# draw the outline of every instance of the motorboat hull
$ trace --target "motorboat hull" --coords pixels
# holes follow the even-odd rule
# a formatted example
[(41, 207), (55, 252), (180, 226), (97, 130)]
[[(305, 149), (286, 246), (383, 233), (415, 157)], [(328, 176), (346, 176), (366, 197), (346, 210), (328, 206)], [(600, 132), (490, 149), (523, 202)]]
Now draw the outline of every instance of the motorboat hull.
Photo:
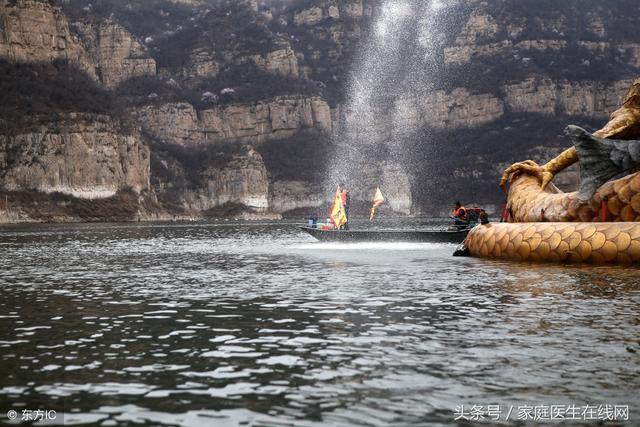
[(341, 242), (418, 242), (447, 243), (458, 244), (463, 242), (469, 232), (469, 229), (457, 230), (323, 230), (318, 228), (304, 227), (300, 227), (301, 229), (320, 241)]

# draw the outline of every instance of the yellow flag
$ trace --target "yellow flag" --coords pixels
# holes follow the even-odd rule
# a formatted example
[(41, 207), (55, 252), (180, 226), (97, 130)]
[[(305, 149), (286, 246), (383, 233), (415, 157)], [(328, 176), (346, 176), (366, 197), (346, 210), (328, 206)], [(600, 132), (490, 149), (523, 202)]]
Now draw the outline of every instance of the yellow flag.
[(375, 215), (377, 207), (378, 207), (383, 204), (385, 200), (383, 195), (380, 189), (378, 187), (374, 196), (373, 203), (370, 214), (370, 221), (372, 221)]
[(347, 219), (346, 212), (344, 206), (342, 202), (342, 198), (340, 193), (340, 189), (338, 187), (336, 194), (334, 202), (332, 207), (330, 211), (330, 217), (335, 226), (339, 229), (347, 223)]

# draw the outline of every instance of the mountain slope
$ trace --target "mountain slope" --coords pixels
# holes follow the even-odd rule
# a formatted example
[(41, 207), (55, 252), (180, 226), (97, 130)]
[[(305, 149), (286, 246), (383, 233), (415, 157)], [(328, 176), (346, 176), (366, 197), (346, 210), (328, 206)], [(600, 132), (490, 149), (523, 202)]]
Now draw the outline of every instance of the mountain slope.
[[(365, 61), (385, 60), (364, 55), (389, 11), (389, 2), (378, 0), (169, 1), (163, 0), (65, 1), (58, 5), (36, 0), (2, 0), (0, 15), (0, 66), (3, 78), (0, 113), (0, 190), (7, 192), (62, 192), (83, 198), (109, 196), (132, 189), (137, 195), (138, 217), (175, 215), (204, 216), (243, 211), (261, 214), (323, 211), (328, 199), (331, 163), (353, 149), (358, 157), (350, 166), (359, 173), (349, 184), (364, 206), (372, 187), (388, 183), (394, 209), (441, 214), (453, 199), (498, 206), (503, 197), (496, 184), (502, 167), (527, 157), (543, 162), (567, 147), (561, 131), (569, 122), (596, 129), (617, 106), (632, 79), (640, 73), (640, 37), (635, 30), (640, 5), (631, 0), (607, 1), (460, 0), (448, 3), (436, 22), (427, 20), (428, 2), (404, 0), (411, 13), (399, 53), (403, 60), (389, 75), (370, 76), (383, 91), (373, 94), (366, 123), (352, 111), (355, 73)], [(558, 178), (567, 187), (576, 183), (576, 171)], [(365, 124), (366, 145), (352, 133)], [(95, 156), (96, 146), (105, 154)]]

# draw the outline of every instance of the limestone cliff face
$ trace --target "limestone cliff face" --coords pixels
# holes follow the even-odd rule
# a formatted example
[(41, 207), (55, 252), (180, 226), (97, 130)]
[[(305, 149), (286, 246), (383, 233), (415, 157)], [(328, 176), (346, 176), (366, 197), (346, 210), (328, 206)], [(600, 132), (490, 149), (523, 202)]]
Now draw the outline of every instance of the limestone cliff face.
[(48, 62), (61, 59), (70, 61), (94, 78), (98, 77), (106, 87), (113, 88), (119, 83), (133, 77), (156, 75), (156, 61), (150, 57), (141, 43), (128, 31), (122, 26), (110, 20), (97, 24), (74, 23), (72, 32), (66, 17), (58, 8), (52, 6), (47, 2), (32, 0), (18, 0), (14, 2), (3, 0), (0, 10), (0, 56), (14, 62)]
[(315, 2), (308, 7), (295, 13), (294, 18), (295, 25), (302, 26), (313, 26), (319, 24), (326, 19), (355, 18), (360, 18), (366, 13), (371, 13), (371, 9), (367, 7), (363, 0), (349, 0), (345, 1), (331, 0), (326, 0)]
[(253, 55), (250, 59), (259, 67), (270, 73), (279, 74), (284, 76), (299, 77), (299, 69), (298, 60), (294, 51), (289, 47), (270, 52), (264, 55)]
[[(188, 188), (176, 190), (174, 180), (154, 179), (154, 190), (160, 199), (173, 198), (172, 204), (179, 205), (179, 209), (190, 214), (199, 215), (209, 210), (229, 203), (242, 205), (258, 212), (264, 212), (270, 210), (269, 195), (269, 181), (267, 171), (263, 160), (259, 153), (251, 146), (244, 146), (224, 165), (216, 167), (208, 166), (198, 171), (196, 181), (191, 183)], [(156, 173), (182, 178), (189, 174), (185, 166), (169, 158), (158, 163)]]
[[(531, 23), (521, 16), (509, 16), (494, 9), (495, 17), (489, 9), (478, 4), (472, 12), (462, 30), (457, 36), (453, 45), (444, 48), (444, 61), (448, 64), (465, 65), (476, 59), (502, 55), (519, 55), (526, 61), (527, 55), (543, 52), (551, 53), (573, 48), (567, 34), (576, 31), (571, 16), (560, 13), (538, 18), (537, 22)], [(596, 13), (585, 13), (585, 26), (578, 29), (584, 33), (585, 40), (577, 40), (577, 45), (596, 55), (605, 55), (610, 59), (637, 66), (640, 52), (640, 43), (612, 42), (607, 41), (607, 29), (602, 20), (602, 16)], [(543, 38), (529, 39), (524, 36), (528, 27), (533, 25), (538, 26), (542, 32), (546, 33)], [(581, 14), (578, 9), (573, 14)]]
[(5, 190), (36, 190), (48, 193), (59, 192), (73, 195), (82, 198), (100, 198), (112, 196), (120, 189), (130, 188), (138, 192), (149, 189), (149, 151), (136, 131), (125, 133), (107, 116), (95, 116), (80, 114), (70, 114), (62, 120), (38, 126), (34, 130), (10, 136), (0, 135), (0, 185)]
[(269, 182), (266, 168), (260, 154), (251, 147), (247, 147), (246, 151), (236, 156), (224, 167), (219, 169), (209, 168), (204, 171), (201, 176), (207, 186), (198, 194), (203, 204), (199, 210), (206, 210), (229, 202), (242, 204), (250, 208), (260, 211), (266, 211), (269, 207)]
[(618, 81), (611, 83), (605, 83), (594, 81), (571, 82), (566, 80), (554, 81), (548, 78), (539, 78), (531, 77), (521, 82), (508, 84), (501, 88), (504, 94), (505, 103), (512, 112), (528, 112), (549, 114), (564, 113), (569, 115), (582, 116), (600, 119), (604, 119), (619, 106), (623, 97), (632, 83), (631, 79)]
[(52, 7), (49, 3), (32, 0), (20, 0), (16, 1), (0, 0), (0, 56), (14, 62), (48, 62), (59, 59), (68, 60), (77, 65), (91, 75), (95, 76), (94, 66), (77, 37), (70, 32), (66, 17), (56, 8)]
[[(161, 142), (181, 145), (187, 149), (202, 149), (210, 146), (215, 150), (216, 144), (258, 144), (290, 137), (302, 131), (312, 129), (329, 137), (332, 129), (331, 112), (327, 103), (319, 98), (281, 97), (252, 104), (234, 104), (198, 111), (188, 103), (170, 103), (146, 106), (134, 112), (145, 131)], [(230, 203), (243, 205), (255, 211), (281, 213), (294, 209), (318, 206), (324, 203), (324, 195), (308, 182), (294, 181), (270, 180), (268, 171), (260, 154), (250, 145), (246, 145), (224, 166), (206, 167), (198, 172), (197, 179), (178, 196), (179, 204), (184, 211), (197, 214)], [(184, 166), (170, 160), (164, 162), (161, 167), (167, 169), (161, 174), (185, 177), (188, 173)], [(161, 199), (166, 199), (173, 191), (171, 182), (158, 182), (154, 189)]]
[[(356, 130), (361, 138), (373, 145), (391, 140), (406, 143), (425, 129), (446, 133), (453, 139), (433, 144), (458, 144), (466, 150), (469, 140), (457, 141), (457, 133), (468, 135), (476, 130), (495, 133), (513, 126), (512, 120), (527, 120), (527, 113), (542, 121), (558, 116), (572, 117), (576, 120), (604, 120), (615, 108), (630, 82), (624, 74), (602, 80), (596, 75), (575, 77), (571, 74), (564, 78), (547, 71), (540, 58), (558, 61), (562, 66), (575, 68), (576, 64), (561, 63), (576, 49), (584, 56), (578, 66), (589, 67), (590, 61), (614, 59), (630, 66), (638, 66), (638, 45), (632, 40), (608, 40), (612, 20), (597, 12), (554, 10), (538, 16), (522, 14), (516, 2), (485, 2), (474, 0), (452, 2), (465, 5), (459, 15), (461, 22), (454, 24), (436, 53), (440, 62), (437, 71), (443, 75), (442, 81), (434, 81), (426, 75), (424, 89), (389, 103), (387, 98), (371, 106), (373, 119), (364, 130), (356, 124), (363, 120), (345, 108), (344, 100), (325, 94), (332, 106), (322, 129), (329, 129), (339, 140), (345, 127)], [(277, 31), (290, 31), (291, 47), (282, 51), (245, 57), (271, 73), (317, 79), (330, 88), (346, 77), (339, 64), (347, 59), (349, 50), (369, 37), (367, 20), (379, 13), (380, 2), (361, 1), (314, 0), (306, 2), (289, 14), (263, 9), (261, 13), (280, 25)], [(237, 105), (198, 111), (188, 104), (178, 103), (147, 107), (139, 114), (146, 129), (163, 140), (187, 145), (231, 141), (259, 143), (292, 135), (308, 127), (291, 124), (278, 131), (263, 101), (251, 107)], [(384, 181), (396, 211), (409, 212), (415, 194), (415, 185), (422, 186), (420, 179), (398, 165), (386, 165), (382, 162), (374, 175), (353, 186), (355, 197), (368, 198), (369, 187)], [(306, 206), (321, 206), (325, 201), (313, 195), (317, 190), (312, 183), (292, 179), (270, 181), (270, 209), (281, 212)], [(457, 174), (452, 179), (462, 181), (466, 175), (485, 183), (498, 173), (455, 167)], [(473, 78), (461, 79), (466, 68), (481, 62), (488, 67), (478, 71), (490, 77), (479, 83)], [(203, 74), (220, 72), (220, 65), (202, 53)], [(467, 159), (467, 168), (476, 163), (484, 169), (494, 152)], [(530, 142), (517, 156), (542, 156), (540, 146), (533, 150)], [(512, 73), (510, 68), (515, 60), (519, 68)], [(517, 141), (509, 141), (509, 151), (517, 145)], [(560, 135), (561, 127), (548, 131)], [(456, 157), (441, 161), (455, 163)], [(359, 170), (372, 165), (356, 165)], [(547, 151), (555, 154), (557, 146)]]
[(134, 111), (146, 131), (163, 141), (181, 144), (198, 144), (235, 141), (242, 142), (262, 142), (270, 140), (289, 137), (302, 130), (313, 128), (330, 134), (332, 125), (330, 107), (321, 98), (281, 97), (271, 100), (267, 100), (252, 104), (235, 104), (199, 111), (187, 103), (172, 103), (147, 106)]
[(220, 65), (219, 63), (208, 50), (201, 48), (196, 48), (190, 54), (187, 62), (176, 74), (188, 84), (195, 82), (200, 78), (213, 78), (217, 76), (220, 70)]
[(133, 35), (122, 26), (111, 20), (107, 20), (96, 26), (88, 24), (74, 23), (74, 27), (81, 35), (81, 40), (92, 58), (101, 81), (107, 88), (113, 88), (122, 82), (134, 77), (147, 76), (156, 76), (156, 61), (150, 57), (145, 48)]
[[(525, 56), (530, 53), (543, 52), (558, 52), (568, 47), (567, 40), (548, 39), (546, 40), (524, 40), (517, 42), (510, 40), (500, 40), (487, 43), (476, 44), (467, 40), (457, 40), (462, 44), (444, 48), (445, 62), (449, 64), (463, 65), (470, 63), (473, 59), (513, 53)], [(614, 44), (603, 42), (580, 41), (579, 45), (597, 55), (613, 55), (619, 59), (636, 67), (640, 60), (640, 44), (628, 43)]]
[(520, 113), (563, 114), (604, 120), (616, 108), (633, 80), (622, 80), (610, 83), (594, 81), (585, 81), (575, 82), (567, 80), (555, 81), (547, 77), (531, 76), (522, 81), (506, 83), (498, 88), (499, 95), (487, 93), (474, 93), (466, 88), (457, 88), (450, 92), (435, 91), (420, 97), (401, 99), (396, 102), (393, 118), (385, 119), (394, 122), (395, 126), (410, 130), (414, 130), (424, 126), (439, 129), (461, 129), (478, 127), (499, 119), (509, 112)]
[[(23, 0), (1, 1), (0, 6), (0, 57), (8, 61), (3, 64), (5, 70), (19, 70), (26, 63), (43, 70), (42, 82), (33, 83), (39, 77), (30, 76), (31, 85), (20, 82), (4, 82), (21, 88), (20, 96), (30, 100), (26, 105), (13, 99), (2, 99), (3, 105), (14, 105), (20, 113), (21, 128), (0, 116), (3, 131), (0, 135), (0, 190), (17, 191), (26, 195), (26, 218), (64, 220), (78, 218), (75, 209), (87, 205), (77, 199), (107, 199), (102, 206), (110, 206), (106, 211), (92, 213), (86, 210), (80, 213), (81, 218), (133, 218), (140, 193), (146, 193), (150, 186), (150, 153), (138, 130), (112, 108), (117, 105), (111, 95), (90, 80), (98, 80), (98, 74), (105, 85), (111, 87), (118, 81), (139, 74), (140, 63), (128, 61), (139, 46), (127, 43), (127, 33), (120, 27), (104, 25), (92, 35), (96, 45), (87, 45), (78, 31), (71, 32), (66, 16), (47, 1)], [(87, 90), (106, 102), (100, 106), (96, 100), (84, 100), (78, 90)], [(48, 73), (77, 72), (78, 84), (73, 83), (69, 74), (57, 79)], [(49, 198), (41, 193), (65, 193), (76, 198)], [(52, 67), (47, 64), (59, 60), (68, 61), (71, 66)], [(54, 88), (46, 87), (47, 82), (63, 82)], [(83, 73), (91, 77), (87, 81)]]
[(455, 131), (473, 129), (488, 125), (513, 113), (533, 113), (551, 116), (562, 115), (599, 120), (604, 120), (618, 107), (632, 80), (624, 80), (608, 83), (593, 81), (574, 82), (566, 80), (555, 81), (546, 77), (532, 77), (522, 81), (506, 83), (498, 88), (498, 94), (488, 93), (476, 93), (464, 87), (457, 88), (449, 92), (440, 90), (429, 92), (420, 96), (398, 99), (391, 108), (381, 106), (372, 113), (377, 119), (370, 128), (362, 129), (358, 127), (358, 121), (362, 119), (341, 107), (334, 111), (334, 129), (355, 129), (371, 143), (382, 143), (400, 135), (410, 135), (424, 128)]
[[(290, 46), (284, 46), (281, 48), (270, 52), (258, 54), (240, 56), (229, 60), (229, 62), (235, 64), (252, 63), (268, 73), (289, 77), (296, 78), (300, 77), (300, 69), (297, 54)], [(161, 70), (161, 74), (178, 77), (188, 86), (198, 82), (201, 78), (215, 78), (219, 74), (224, 62), (214, 56), (208, 49), (202, 48), (196, 48), (190, 54), (184, 66), (177, 70)], [(149, 70), (148, 75), (155, 74), (155, 61), (153, 64), (153, 73), (150, 67), (147, 68), (140, 66), (139, 69), (145, 69)], [(229, 52), (224, 52), (224, 55), (235, 56)], [(148, 73), (140, 73), (140, 75), (144, 75)]]
[[(617, 106), (631, 79), (640, 74), (640, 40), (621, 8), (625, 6), (633, 17), (640, 9), (630, 0), (549, 4), (539, 11), (531, 2), (464, 0), (442, 2), (457, 9), (446, 18), (446, 34), (439, 34), (430, 64), (412, 64), (414, 80), (426, 83), (397, 97), (372, 98), (371, 113), (374, 118), (365, 130), (356, 125), (363, 119), (346, 109), (349, 78), (381, 12), (379, 0), (308, 0), (298, 2), (229, 2), (229, 10), (241, 11), (227, 18), (233, 31), (205, 25), (212, 10), (223, 18), (225, 3), (199, 0), (172, 0), (153, 17), (158, 23), (138, 31), (134, 18), (141, 2), (123, 4), (112, 2), (115, 12), (79, 11), (70, 27), (63, 13), (41, 0), (0, 0), (0, 57), (13, 62), (46, 62), (67, 58), (111, 90), (130, 78), (143, 76), (140, 94), (134, 94), (128, 109), (154, 141), (152, 151), (163, 143), (176, 144), (187, 152), (201, 148), (244, 147), (232, 159), (198, 166), (197, 171), (167, 153), (151, 176), (152, 190), (163, 201), (170, 194), (188, 213), (199, 214), (229, 202), (274, 212), (323, 207), (328, 193), (315, 172), (303, 178), (277, 173), (293, 164), (301, 152), (292, 154), (262, 149), (289, 139), (298, 143), (306, 131), (321, 135), (319, 144), (341, 139), (344, 124), (350, 124), (370, 151), (384, 153), (371, 162), (352, 165), (363, 179), (350, 185), (356, 198), (368, 201), (371, 189), (381, 185), (393, 210), (406, 213), (414, 208), (418, 193), (433, 194), (431, 186), (461, 193), (487, 194), (493, 191), (500, 169), (512, 161), (530, 157), (538, 161), (556, 154), (566, 143), (557, 137), (550, 148), (545, 144), (561, 133), (565, 121), (589, 124), (603, 121)], [(140, 191), (149, 187), (149, 153), (136, 133), (121, 132), (109, 118), (91, 119), (80, 113), (66, 117), (56, 128), (53, 123), (0, 138), (0, 184), (7, 189), (37, 188), (43, 191), (62, 191), (85, 197), (108, 196), (128, 185)], [(419, 158), (414, 165), (389, 163), (384, 147), (390, 140), (399, 153), (407, 147)], [(197, 108), (188, 102), (211, 90), (215, 104)], [(224, 87), (235, 91), (233, 104), (221, 94)], [(262, 91), (262, 79), (275, 82), (273, 91)], [(179, 177), (189, 184), (179, 189), (174, 178)], [(279, 163), (268, 157), (275, 152), (285, 160)], [(190, 6), (179, 13), (171, 12), (179, 4)], [(451, 156), (441, 154), (446, 147), (456, 147)], [(408, 2), (420, 12), (419, 2)], [(234, 8), (242, 3), (250, 8)]]
[(397, 125), (406, 129), (416, 129), (423, 126), (442, 128), (473, 127), (496, 120), (505, 113), (505, 103), (499, 98), (490, 94), (475, 94), (464, 88), (457, 88), (449, 93), (442, 91), (435, 91), (425, 96), (398, 100), (395, 105), (394, 121)]

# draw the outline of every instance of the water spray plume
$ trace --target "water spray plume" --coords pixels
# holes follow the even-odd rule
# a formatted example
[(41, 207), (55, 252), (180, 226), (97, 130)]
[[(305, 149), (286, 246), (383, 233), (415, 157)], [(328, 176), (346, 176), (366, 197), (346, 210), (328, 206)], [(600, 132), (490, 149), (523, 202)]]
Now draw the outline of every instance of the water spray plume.
[(373, 23), (372, 32), (357, 58), (347, 90), (346, 104), (341, 107), (339, 125), (334, 137), (334, 144), (337, 148), (325, 188), (329, 191), (337, 185), (337, 180), (345, 180), (350, 188), (354, 199), (365, 201), (370, 199), (376, 187), (380, 186), (388, 197), (389, 205), (396, 211), (409, 213), (412, 203), (411, 188), (407, 156), (404, 151), (407, 135), (416, 131), (415, 120), (407, 120), (418, 114), (409, 101), (432, 89), (434, 76), (430, 71), (436, 69), (432, 65), (442, 41), (442, 36), (438, 27), (438, 20), (449, 10), (449, 4), (441, 0), (388, 0), (383, 2)]

